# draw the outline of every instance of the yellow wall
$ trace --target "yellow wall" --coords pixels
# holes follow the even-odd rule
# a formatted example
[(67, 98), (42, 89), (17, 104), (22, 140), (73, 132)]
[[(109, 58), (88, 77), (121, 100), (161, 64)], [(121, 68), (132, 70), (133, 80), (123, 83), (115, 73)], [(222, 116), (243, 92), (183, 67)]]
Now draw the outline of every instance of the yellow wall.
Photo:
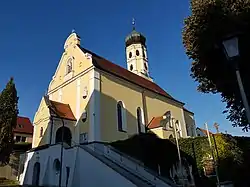
[[(105, 141), (110, 141), (120, 139), (124, 139), (131, 135), (138, 133), (137, 126), (137, 120), (136, 113), (137, 107), (141, 107), (143, 110), (142, 97), (142, 93), (143, 89), (137, 86), (106, 73), (102, 72), (101, 75), (101, 138)], [(147, 114), (148, 118), (146, 121), (150, 121), (154, 117), (162, 115), (169, 110), (170, 110), (174, 118), (179, 120), (182, 124), (183, 136), (186, 136), (185, 132), (186, 132), (183, 119), (184, 120), (182, 112), (182, 104), (177, 104), (170, 100), (152, 92), (146, 90), (145, 94), (147, 110)], [(116, 106), (118, 101), (122, 100), (124, 102), (127, 113), (126, 115), (127, 119), (127, 133), (119, 132), (117, 128), (117, 123)], [(155, 130), (162, 138), (166, 137), (168, 138), (171, 133), (169, 132), (164, 132), (161, 130)]]
[(165, 112), (170, 111), (171, 111), (171, 116), (176, 119), (174, 120), (179, 120), (181, 124), (182, 132), (183, 137), (186, 137), (185, 121), (184, 120), (182, 105), (160, 95), (156, 94), (152, 92), (146, 92), (145, 96), (146, 98), (147, 110), (149, 122), (153, 117), (160, 116), (162, 116)]
[[(138, 107), (142, 108), (142, 97), (140, 91), (140, 89), (126, 82), (106, 73), (102, 72), (101, 75), (101, 100), (100, 98), (101, 106), (101, 112), (100, 110), (101, 116), (101, 138), (104, 141), (109, 141), (128, 138), (128, 136), (132, 135), (138, 132), (137, 127), (136, 111)], [(116, 113), (117, 111), (116, 107), (118, 101), (123, 101), (125, 105), (126, 110), (127, 128), (127, 133), (119, 132), (117, 126), (117, 117)]]
[[(38, 110), (35, 115), (33, 125), (34, 123), (34, 127), (33, 140), (32, 147), (35, 147), (46, 144), (48, 140), (47, 137), (48, 137), (49, 129), (46, 127), (48, 127), (49, 119), (50, 113), (49, 115), (49, 110), (45, 102), (45, 101), (43, 97), (40, 103), (40, 105), (38, 109)], [(40, 137), (40, 132), (41, 126), (43, 129), (43, 135), (44, 136)]]

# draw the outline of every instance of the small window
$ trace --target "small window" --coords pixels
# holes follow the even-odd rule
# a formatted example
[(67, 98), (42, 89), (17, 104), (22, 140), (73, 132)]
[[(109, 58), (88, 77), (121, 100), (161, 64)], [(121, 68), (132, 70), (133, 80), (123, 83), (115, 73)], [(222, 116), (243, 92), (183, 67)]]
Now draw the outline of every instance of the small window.
[(140, 54), (138, 50), (136, 50), (136, 55), (139, 56)]
[(20, 129), (21, 128), (24, 127), (20, 124), (18, 125)]
[(130, 71), (134, 70), (133, 69), (133, 65), (131, 63), (130, 67)]
[(21, 137), (21, 142), (26, 142), (26, 137)]
[(82, 122), (86, 122), (87, 118), (87, 111), (84, 111), (82, 115)]
[(16, 136), (16, 142), (20, 142), (21, 140), (21, 136)]
[(40, 130), (40, 137), (44, 136), (43, 135), (43, 127), (41, 127)]
[(129, 58), (132, 58), (132, 52), (129, 53)]
[(141, 109), (139, 106), (137, 109), (137, 126), (139, 135), (141, 132), (142, 134), (142, 128), (141, 130), (142, 126), (142, 114)]
[(59, 160), (60, 159), (55, 159), (53, 164), (53, 168), (56, 173), (57, 174), (58, 174), (60, 170), (61, 164)]
[(68, 74), (72, 72), (72, 58), (70, 58), (69, 60), (68, 58), (67, 65), (66, 74)]
[(122, 102), (120, 100), (117, 104), (117, 119), (118, 131), (124, 132), (125, 130), (126, 132), (125, 124), (126, 126), (125, 115), (126, 115), (124, 106)]

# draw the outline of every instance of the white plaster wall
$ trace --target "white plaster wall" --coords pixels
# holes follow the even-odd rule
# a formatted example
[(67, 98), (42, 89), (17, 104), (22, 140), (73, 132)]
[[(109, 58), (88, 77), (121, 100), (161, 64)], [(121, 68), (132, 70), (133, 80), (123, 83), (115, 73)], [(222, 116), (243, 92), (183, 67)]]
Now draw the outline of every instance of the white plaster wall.
[[(135, 185), (131, 182), (122, 176), (88, 153), (82, 149), (77, 147), (69, 149), (64, 149), (63, 165), (62, 180), (62, 186), (66, 186), (66, 167), (70, 167), (70, 172), (68, 184), (68, 187), (86, 186), (91, 187), (101, 186), (118, 187), (135, 187)], [(32, 184), (33, 170), (34, 165), (37, 161), (41, 164), (40, 173), (40, 181), (39, 185), (58, 185), (59, 178), (59, 174), (57, 174), (53, 167), (53, 163), (56, 158), (60, 159), (60, 151), (62, 145), (58, 144), (42, 150), (36, 151), (36, 153), (32, 152), (28, 153), (28, 156), (25, 165), (24, 173), (19, 177), (20, 184)]]
[[(76, 165), (80, 168), (82, 168), (80, 174), (80, 182), (79, 186), (97, 187), (97, 186), (118, 187), (133, 187), (137, 186), (135, 185), (119, 174), (112, 169), (105, 165), (105, 164), (98, 160), (82, 149), (79, 149), (79, 155), (77, 163), (79, 163)], [(71, 185), (76, 187), (76, 184)]]

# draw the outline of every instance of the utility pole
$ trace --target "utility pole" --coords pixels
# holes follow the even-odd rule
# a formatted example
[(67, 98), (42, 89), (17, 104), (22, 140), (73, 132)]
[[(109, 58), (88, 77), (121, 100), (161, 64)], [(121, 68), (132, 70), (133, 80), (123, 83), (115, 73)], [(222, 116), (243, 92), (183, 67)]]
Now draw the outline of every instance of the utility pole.
[(63, 162), (63, 151), (64, 137), (64, 126), (65, 128), (64, 120), (61, 118), (60, 118), (62, 122), (62, 130), (61, 141), (60, 160), (61, 163), (60, 166), (59, 181), (59, 187), (61, 187), (62, 180), (62, 176)]
[(211, 151), (213, 160), (213, 164), (215, 168), (217, 183), (219, 187), (220, 187), (220, 182), (218, 172), (217, 164), (215, 163), (215, 159), (213, 150), (211, 142), (210, 135), (208, 128), (208, 124), (206, 123), (205, 122), (205, 127), (207, 132), (207, 136), (208, 138), (209, 144)]
[(182, 167), (182, 163), (180, 151), (178, 139), (176, 129), (176, 123), (174, 122), (174, 118), (171, 119), (171, 120), (173, 128), (174, 128), (174, 132), (176, 143), (178, 154), (179, 162), (179, 166), (181, 173), (181, 178), (182, 176), (181, 182), (183, 185), (184, 187), (183, 180), (183, 176)]

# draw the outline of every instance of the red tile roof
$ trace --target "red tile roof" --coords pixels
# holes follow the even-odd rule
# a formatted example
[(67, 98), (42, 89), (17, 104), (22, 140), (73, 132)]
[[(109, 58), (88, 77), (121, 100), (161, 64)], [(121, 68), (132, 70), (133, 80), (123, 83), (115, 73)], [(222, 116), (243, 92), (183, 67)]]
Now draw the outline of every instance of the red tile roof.
[(119, 66), (111, 62), (84, 48), (82, 48), (79, 44), (78, 46), (84, 53), (88, 53), (92, 55), (93, 63), (95, 67), (109, 73), (133, 83), (142, 87), (149, 90), (164, 96), (172, 100), (181, 104), (185, 104), (175, 99), (156, 84), (153, 82), (135, 74), (122, 67)]
[(18, 133), (33, 134), (33, 126), (29, 118), (25, 117), (18, 116), (17, 119), (17, 124), (13, 131), (14, 133)]
[[(207, 136), (207, 130), (197, 127), (197, 129), (198, 129)], [(209, 131), (209, 134), (212, 135), (213, 135), (213, 133)]]
[(158, 116), (160, 117), (153, 117), (151, 121), (149, 122), (148, 127), (149, 129), (161, 127), (161, 121), (163, 120), (163, 116)]
[(183, 110), (193, 115), (194, 115), (194, 113), (184, 107), (183, 106)]
[(72, 120), (76, 121), (76, 119), (71, 109), (69, 104), (66, 104), (50, 100), (51, 108), (53, 109), (53, 113), (54, 111), (60, 118), (69, 119), (67, 120)]

